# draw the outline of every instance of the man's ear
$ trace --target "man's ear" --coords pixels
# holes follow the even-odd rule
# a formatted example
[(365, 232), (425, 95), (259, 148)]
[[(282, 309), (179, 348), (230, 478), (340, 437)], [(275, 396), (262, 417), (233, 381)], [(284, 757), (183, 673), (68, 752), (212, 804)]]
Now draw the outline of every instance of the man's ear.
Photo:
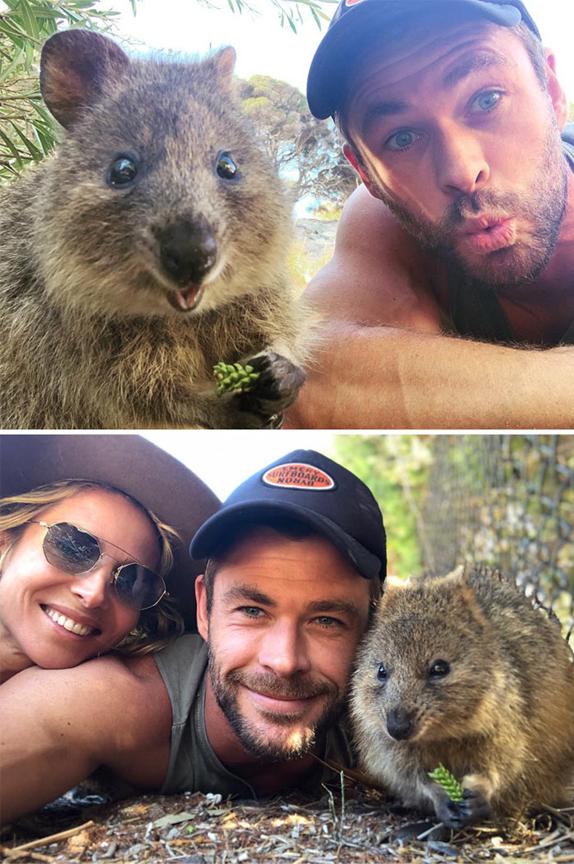
[(346, 142), (343, 147), (343, 151), (345, 156), (355, 170), (359, 175), (363, 183), (374, 198), (381, 199), (376, 188), (373, 184), (366, 168), (358, 156), (354, 148)]
[(206, 643), (208, 639), (209, 621), (207, 606), (207, 596), (205, 584), (205, 576), (202, 574), (197, 577), (195, 584), (195, 592), (197, 611), (197, 623), (198, 631)]
[(564, 128), (568, 118), (569, 109), (566, 95), (558, 79), (556, 72), (556, 59), (554, 54), (548, 49), (544, 49), (546, 60), (546, 65), (547, 83), (548, 89), (557, 119), (560, 130)]

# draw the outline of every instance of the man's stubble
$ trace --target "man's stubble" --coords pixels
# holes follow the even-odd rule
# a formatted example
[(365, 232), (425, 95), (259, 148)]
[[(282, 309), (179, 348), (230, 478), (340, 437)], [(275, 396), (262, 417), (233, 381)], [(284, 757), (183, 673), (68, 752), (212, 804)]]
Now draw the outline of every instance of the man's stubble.
[[(480, 190), (471, 195), (462, 195), (448, 207), (442, 219), (436, 225), (416, 216), (397, 200), (377, 175), (373, 167), (366, 165), (371, 180), (379, 196), (404, 228), (424, 249), (443, 261), (463, 279), (471, 279), (489, 289), (511, 286), (534, 281), (546, 268), (556, 248), (567, 207), (568, 172), (555, 115), (549, 105), (549, 128), (530, 190), (526, 193), (498, 193), (493, 188)], [(464, 257), (456, 250), (456, 243), (461, 237), (460, 231), (466, 219), (494, 213), (498, 216), (516, 217), (532, 227), (526, 240), (518, 240), (512, 247), (488, 253), (471, 261)]]
[[(208, 645), (208, 667), (212, 688), (218, 704), (243, 747), (256, 758), (267, 761), (290, 761), (300, 758), (313, 749), (323, 732), (334, 723), (342, 712), (345, 696), (334, 683), (329, 681), (315, 682), (299, 675), (284, 679), (271, 674), (252, 675), (240, 670), (232, 670), (223, 676), (217, 661), (211, 641)], [(301, 726), (297, 716), (283, 713), (261, 713), (261, 719), (277, 727), (277, 735), (266, 735), (257, 725), (243, 716), (239, 707), (238, 691), (241, 686), (271, 695), (301, 699), (316, 696), (325, 696), (322, 715), (310, 726)], [(282, 727), (286, 734), (280, 734)], [(289, 726), (293, 727), (289, 734)]]

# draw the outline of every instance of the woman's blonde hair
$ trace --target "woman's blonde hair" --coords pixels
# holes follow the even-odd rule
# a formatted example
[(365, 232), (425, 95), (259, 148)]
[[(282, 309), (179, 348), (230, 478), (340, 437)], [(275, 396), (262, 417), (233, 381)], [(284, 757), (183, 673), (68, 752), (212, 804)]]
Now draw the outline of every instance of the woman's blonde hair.
[[(160, 548), (160, 560), (157, 572), (165, 579), (173, 564), (174, 559), (172, 545), (178, 538), (178, 533), (130, 495), (108, 484), (87, 480), (69, 479), (37, 487), (27, 492), (0, 499), (0, 533), (9, 539), (0, 556), (0, 567), (7, 552), (17, 541), (23, 532), (25, 525), (42, 514), (46, 507), (85, 491), (101, 489), (123, 496), (146, 515), (154, 527)], [(183, 632), (184, 623), (175, 600), (166, 594), (157, 605), (141, 612), (136, 627), (112, 650), (123, 655), (141, 655), (161, 649), (175, 636)]]

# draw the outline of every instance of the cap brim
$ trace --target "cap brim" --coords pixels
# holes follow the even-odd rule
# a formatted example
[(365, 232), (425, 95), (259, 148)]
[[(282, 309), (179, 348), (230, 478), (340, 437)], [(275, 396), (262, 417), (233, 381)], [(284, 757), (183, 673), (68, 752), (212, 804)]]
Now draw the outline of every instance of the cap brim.
[(197, 532), (190, 546), (190, 553), (195, 560), (209, 557), (216, 552), (221, 542), (227, 535), (231, 526), (241, 522), (256, 522), (258, 517), (265, 517), (271, 511), (296, 516), (313, 527), (321, 534), (328, 538), (363, 578), (370, 579), (379, 575), (383, 567), (383, 562), (328, 518), (314, 511), (293, 503), (289, 504), (262, 499), (225, 507), (207, 520)]
[[(326, 32), (312, 60), (307, 83), (307, 99), (311, 113), (319, 119), (325, 119), (333, 115), (339, 106), (352, 70), (350, 64), (355, 58), (359, 59), (363, 56), (366, 40), (371, 41), (377, 32), (377, 26), (383, 23), (388, 26), (423, 10), (427, 11), (432, 1), (433, 8), (441, 6), (448, 8), (453, 0), (389, 0), (384, 5), (376, 0), (363, 0), (347, 10)], [(516, 6), (485, 3), (480, 0), (464, 0), (465, 10), (505, 26), (513, 26), (519, 23), (522, 17), (520, 10)]]
[(207, 485), (177, 459), (141, 436), (134, 434), (58, 434), (6, 434), (0, 437), (0, 493), (3, 497), (24, 492), (41, 485), (72, 478), (91, 480), (113, 486), (132, 496), (164, 522), (175, 528), (182, 540), (174, 543), (174, 564), (166, 581), (170, 593), (178, 599), (188, 627), (196, 629), (194, 589), (195, 578), (202, 569), (190, 560), (188, 549), (190, 541), (199, 526), (219, 508), (220, 502)]

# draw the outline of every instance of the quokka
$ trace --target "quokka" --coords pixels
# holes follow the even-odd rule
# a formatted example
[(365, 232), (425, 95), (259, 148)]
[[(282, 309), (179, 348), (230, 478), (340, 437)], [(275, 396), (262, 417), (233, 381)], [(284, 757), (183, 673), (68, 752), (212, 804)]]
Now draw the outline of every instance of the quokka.
[[(183, 62), (158, 59), (132, 60), (114, 41), (93, 32), (74, 30), (57, 33), (44, 44), (41, 62), (41, 92), (48, 107), (67, 133), (55, 154), (1, 191), (0, 204), (0, 422), (3, 428), (271, 427), (278, 424), (281, 413), (294, 401), (305, 377), (301, 369), (307, 315), (290, 288), (285, 262), (290, 242), (290, 208), (282, 185), (233, 92), (234, 49), (226, 47), (203, 61)], [(215, 363), (251, 362), (260, 377), (253, 392), (216, 395)]]
[[(571, 799), (574, 776), (574, 663), (559, 626), (544, 610), (536, 609), (515, 585), (483, 571), (457, 571), (445, 577), (419, 579), (403, 587), (388, 587), (361, 651), (353, 684), (352, 715), (360, 758), (364, 769), (406, 805), (434, 815), (452, 829), (492, 818), (498, 819), (538, 811), (546, 805), (559, 805)], [(427, 775), (441, 763), (460, 781), (465, 791), (462, 803), (452, 803), (446, 792)]]

